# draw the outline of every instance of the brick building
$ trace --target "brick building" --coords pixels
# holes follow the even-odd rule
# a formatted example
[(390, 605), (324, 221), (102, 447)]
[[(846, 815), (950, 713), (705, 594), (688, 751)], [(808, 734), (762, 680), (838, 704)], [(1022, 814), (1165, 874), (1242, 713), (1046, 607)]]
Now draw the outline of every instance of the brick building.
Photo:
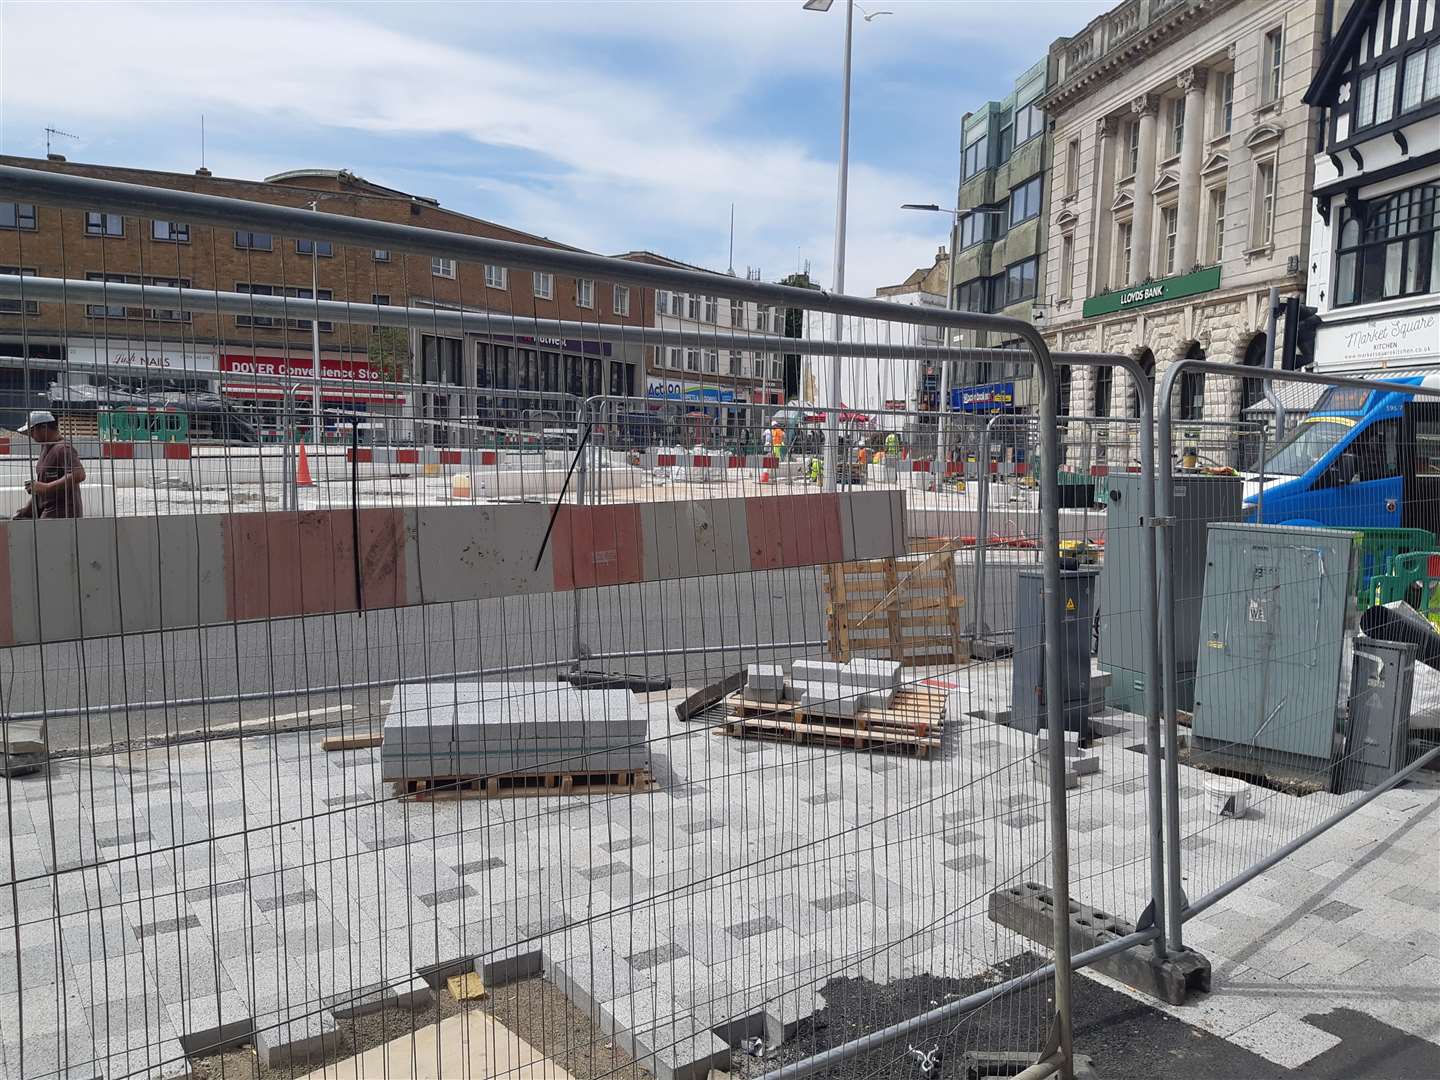
[[(0, 207), (0, 272), (170, 285), (293, 297), (297, 313), (287, 319), (91, 304), (0, 301), (0, 425), (13, 426), (17, 414), (42, 402), (52, 385), (220, 393), (264, 424), (273, 420), (278, 391), (244, 378), (248, 372), (296, 373), (303, 411), (310, 391), (302, 382), (313, 373), (312, 331), (305, 307), (317, 279), (320, 299), (483, 310), (536, 318), (650, 325), (654, 301), (642, 290), (601, 282), (333, 244), (324, 239), (263, 234), (56, 207), (11, 204)], [(421, 317), (398, 337), (358, 319), (320, 322), (321, 373), (354, 379), (358, 386), (324, 393), (326, 409), (450, 420), (550, 407), (541, 394), (642, 393), (639, 350), (593, 340), (536, 339), (519, 321), (514, 335), (429, 333)], [(3, 164), (298, 207), (568, 250), (574, 248), (442, 207), (435, 200), (378, 185), (347, 171), (298, 170), (255, 181), (65, 162), (0, 156)], [(364, 381), (410, 382), (416, 389), (406, 394), (363, 389)]]

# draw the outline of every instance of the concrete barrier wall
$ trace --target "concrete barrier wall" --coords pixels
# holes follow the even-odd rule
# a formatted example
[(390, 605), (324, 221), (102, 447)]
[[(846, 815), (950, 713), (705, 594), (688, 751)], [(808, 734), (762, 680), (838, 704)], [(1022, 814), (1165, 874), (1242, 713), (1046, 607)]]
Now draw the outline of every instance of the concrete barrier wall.
[(536, 563), (552, 508), (531, 504), (227, 514), (0, 523), (0, 645), (32, 644), (264, 619), (360, 611), (793, 567), (904, 554), (906, 546), (904, 495), (882, 491), (559, 508), (548, 545)]

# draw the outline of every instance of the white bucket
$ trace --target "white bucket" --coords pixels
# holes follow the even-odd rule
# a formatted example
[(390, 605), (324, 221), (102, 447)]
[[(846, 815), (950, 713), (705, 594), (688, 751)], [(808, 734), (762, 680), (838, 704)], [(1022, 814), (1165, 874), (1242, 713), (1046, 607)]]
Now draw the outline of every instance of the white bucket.
[(1204, 787), (1210, 812), (1216, 816), (1242, 817), (1247, 813), (1250, 786), (1244, 781), (1228, 777), (1214, 776), (1205, 780)]

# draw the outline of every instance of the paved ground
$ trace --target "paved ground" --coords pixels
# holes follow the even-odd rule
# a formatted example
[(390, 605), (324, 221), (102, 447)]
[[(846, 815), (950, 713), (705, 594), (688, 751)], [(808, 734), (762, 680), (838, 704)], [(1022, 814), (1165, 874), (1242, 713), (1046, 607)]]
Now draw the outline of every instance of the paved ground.
[[(975, 666), (955, 675), (945, 753), (929, 761), (730, 739), (656, 709), (649, 729), (660, 790), (643, 796), (400, 804), (380, 784), (376, 751), (323, 755), (303, 733), (57, 762), (46, 775), (7, 784), (2, 880), (17, 879), (19, 953), (8, 894), (1, 908), (0, 969), (16, 989), (0, 992), (0, 1041), (8, 1074), (29, 1078), (70, 1062), (69, 1076), (116, 1075), (181, 1059), (180, 1038), (236, 1016), (322, 1026), (328, 997), (464, 956), (540, 951), (588, 1003), (633, 1024), (673, 1025), (668, 1042), (700, 1038), (721, 1021), (765, 1013), (785, 1023), (807, 1015), (841, 979), (902, 987), (906, 979), (981, 980), (1031, 948), (985, 919), (985, 899), (997, 886), (1046, 877), (1045, 803), (1028, 761), (1029, 737), (964, 714), (1009, 695), (1002, 666)], [(1168, 1014), (1284, 1070), (1355, 1059), (1391, 1042), (1385, 1028), (1440, 1042), (1440, 898), (1435, 877), (1440, 791), (1423, 785), (1394, 791), (1186, 927), (1189, 939), (1215, 962), (1215, 992)], [(1147, 893), (1143, 763), (1132, 718), (1117, 713), (1099, 750), (1103, 767), (1068, 798), (1075, 898), (1133, 918)], [(1207, 815), (1200, 774), (1181, 770), (1189, 888), (1202, 892), (1323, 816), (1346, 797), (1266, 794), (1244, 822)], [(998, 1005), (1019, 1048), (1038, 1046), (1044, 1010), (1018, 1003)]]

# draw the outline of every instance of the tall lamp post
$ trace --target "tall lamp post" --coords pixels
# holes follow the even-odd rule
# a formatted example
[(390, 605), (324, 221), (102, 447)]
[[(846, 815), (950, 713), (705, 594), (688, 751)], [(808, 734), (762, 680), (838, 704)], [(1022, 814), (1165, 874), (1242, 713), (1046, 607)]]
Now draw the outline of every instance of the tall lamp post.
[[(900, 209), (949, 214), (951, 220), (946, 306), (946, 310), (954, 310), (957, 304), (956, 293), (955, 270), (959, 236), (959, 222), (972, 215), (1003, 215), (1004, 210), (997, 206), (985, 204), (963, 210), (944, 208), (934, 203), (925, 204), (903, 203)], [(947, 453), (944, 419), (950, 411), (949, 405), (951, 374), (951, 361), (941, 361), (940, 405), (941, 419), (939, 426), (939, 457), (944, 458)], [(949, 348), (950, 342), (946, 340), (945, 345)]]
[[(848, 171), (853, 19), (856, 6), (853, 0), (846, 0), (845, 7), (841, 127), (834, 256), (833, 291), (837, 294), (844, 294), (844, 284), (848, 187)], [(824, 460), (824, 490), (835, 491), (839, 467), (839, 431), (841, 359), (837, 353), (831, 360), (826, 406), (827, 424)], [(831, 8), (833, 0), (804, 0), (803, 9), (823, 13)], [(839, 315), (834, 315), (834, 333), (837, 343), (843, 339), (843, 325)], [(862, 17), (868, 22), (893, 12), (885, 11), (866, 12), (861, 8)]]

